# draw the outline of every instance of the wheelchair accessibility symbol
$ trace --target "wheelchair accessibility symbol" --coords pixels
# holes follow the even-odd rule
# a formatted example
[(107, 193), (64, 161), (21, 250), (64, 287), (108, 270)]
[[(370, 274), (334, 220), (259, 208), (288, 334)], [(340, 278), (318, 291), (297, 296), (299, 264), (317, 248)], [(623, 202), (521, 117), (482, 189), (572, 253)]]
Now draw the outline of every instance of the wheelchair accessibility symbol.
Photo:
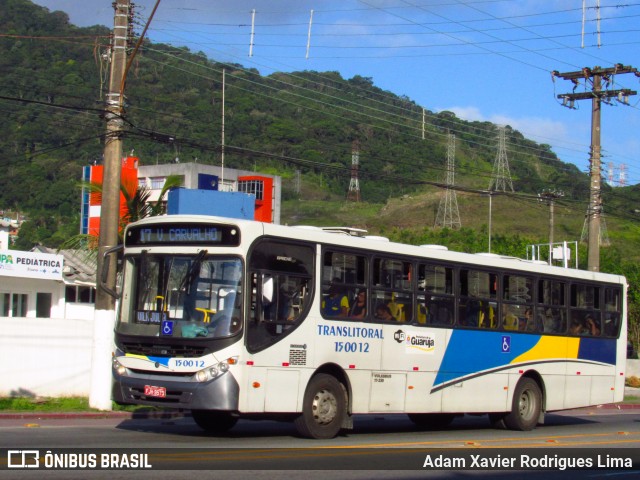
[(508, 353), (510, 352), (511, 344), (511, 337), (509, 336), (502, 336), (502, 353)]
[(172, 336), (173, 334), (173, 321), (166, 321), (166, 320), (162, 322), (161, 327), (161, 334), (165, 336)]

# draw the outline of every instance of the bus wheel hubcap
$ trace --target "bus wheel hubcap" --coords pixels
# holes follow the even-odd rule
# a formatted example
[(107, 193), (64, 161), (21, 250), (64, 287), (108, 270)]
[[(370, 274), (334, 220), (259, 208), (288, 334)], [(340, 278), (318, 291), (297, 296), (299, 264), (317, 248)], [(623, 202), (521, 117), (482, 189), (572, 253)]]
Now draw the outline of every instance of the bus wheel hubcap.
[(520, 398), (519, 407), (520, 416), (523, 418), (528, 418), (531, 416), (531, 412), (533, 407), (533, 401), (530, 392), (526, 391), (522, 393)]
[(312, 408), (314, 418), (317, 423), (323, 425), (330, 423), (335, 417), (337, 413), (337, 401), (332, 392), (326, 390), (317, 391), (313, 401)]

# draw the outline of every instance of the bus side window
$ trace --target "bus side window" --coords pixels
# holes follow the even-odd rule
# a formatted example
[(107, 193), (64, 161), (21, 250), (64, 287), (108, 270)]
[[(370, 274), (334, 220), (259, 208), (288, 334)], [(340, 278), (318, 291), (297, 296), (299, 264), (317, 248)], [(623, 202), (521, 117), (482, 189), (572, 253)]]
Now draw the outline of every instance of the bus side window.
[(458, 307), (459, 321), (462, 326), (480, 328), (495, 329), (499, 325), (496, 317), (498, 276), (495, 273), (477, 270), (471, 270), (461, 269), (459, 273), (459, 290), (460, 294)]
[(416, 316), (416, 322), (419, 324), (424, 324), (446, 326), (452, 324), (454, 309), (453, 282), (454, 272), (452, 268), (448, 266), (432, 264), (419, 264), (417, 271), (417, 284), (418, 296)]
[(544, 333), (566, 333), (568, 328), (567, 321), (567, 316), (565, 288), (566, 283), (548, 279), (541, 279), (538, 281), (537, 300), (538, 306), (536, 307), (535, 314), (538, 324), (541, 324)]
[(609, 337), (617, 337), (619, 332), (621, 313), (620, 315), (621, 291), (619, 288), (606, 287), (604, 290), (604, 318), (602, 335)]

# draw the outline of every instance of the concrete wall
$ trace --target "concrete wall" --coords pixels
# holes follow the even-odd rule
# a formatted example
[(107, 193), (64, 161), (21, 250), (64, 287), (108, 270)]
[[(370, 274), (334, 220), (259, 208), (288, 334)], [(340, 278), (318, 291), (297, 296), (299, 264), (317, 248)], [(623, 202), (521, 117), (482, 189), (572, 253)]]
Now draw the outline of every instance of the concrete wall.
[(93, 316), (82, 319), (16, 318), (0, 317), (0, 396), (46, 396), (50, 397), (69, 396), (88, 396), (90, 388), (91, 354), (93, 338)]
[(627, 366), (625, 374), (627, 378), (628, 377), (633, 376), (640, 377), (640, 359), (628, 359), (627, 362)]
[[(50, 397), (73, 396), (90, 396), (91, 354), (93, 339), (93, 315), (80, 319), (14, 318), (0, 317), (0, 396), (37, 396)], [(627, 360), (626, 376), (640, 376), (640, 360)]]

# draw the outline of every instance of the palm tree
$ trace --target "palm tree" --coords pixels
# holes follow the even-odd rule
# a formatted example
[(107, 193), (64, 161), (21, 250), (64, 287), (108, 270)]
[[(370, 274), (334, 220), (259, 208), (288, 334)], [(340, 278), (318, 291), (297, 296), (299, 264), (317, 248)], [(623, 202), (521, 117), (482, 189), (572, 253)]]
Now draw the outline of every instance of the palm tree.
[(121, 185), (120, 189), (125, 201), (127, 211), (121, 221), (121, 226), (123, 227), (132, 222), (148, 217), (162, 215), (166, 213), (166, 205), (164, 201), (165, 196), (169, 190), (182, 186), (182, 177), (178, 175), (169, 175), (165, 180), (157, 201), (153, 203), (148, 201), (151, 194), (151, 190), (148, 186), (131, 185), (132, 181), (123, 181)]
[[(182, 177), (178, 175), (168, 175), (156, 202), (148, 202), (152, 190), (148, 187), (139, 185), (130, 180), (123, 179), (120, 186), (121, 195), (125, 200), (124, 209), (121, 209), (121, 213), (119, 233), (119, 242), (123, 240), (122, 236), (125, 226), (130, 223), (148, 217), (166, 214), (166, 205), (164, 199), (168, 191), (182, 186)], [(61, 245), (60, 249), (84, 250), (94, 256), (97, 252), (98, 243), (96, 235), (86, 234), (79, 234), (69, 239)], [(102, 184), (94, 182), (81, 182), (81, 186), (92, 195), (96, 195), (101, 203), (102, 189)]]

